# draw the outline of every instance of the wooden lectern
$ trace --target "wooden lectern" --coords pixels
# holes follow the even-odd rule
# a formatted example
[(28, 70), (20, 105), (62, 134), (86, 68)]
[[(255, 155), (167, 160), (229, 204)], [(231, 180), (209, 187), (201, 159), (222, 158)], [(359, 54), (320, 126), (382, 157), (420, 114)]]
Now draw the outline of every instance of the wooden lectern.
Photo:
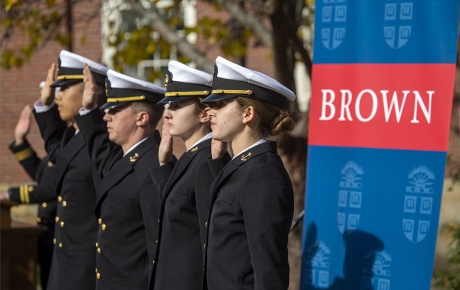
[(30, 224), (12, 221), (10, 211), (11, 207), (18, 204), (14, 202), (0, 200), (1, 208), (1, 250), (0, 254), (1, 262), (1, 290), (36, 290), (37, 266), (37, 236), (45, 230), (44, 228), (35, 224)]

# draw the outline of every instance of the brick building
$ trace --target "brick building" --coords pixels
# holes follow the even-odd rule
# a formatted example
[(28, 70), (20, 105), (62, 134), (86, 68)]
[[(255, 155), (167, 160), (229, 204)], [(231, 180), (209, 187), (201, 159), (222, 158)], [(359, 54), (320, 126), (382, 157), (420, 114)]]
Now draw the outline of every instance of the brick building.
[[(0, 88), (2, 95), (0, 102), (0, 188), (31, 181), (10, 152), (7, 146), (13, 141), (14, 128), (23, 107), (28, 104), (32, 106), (39, 96), (39, 84), (46, 76), (50, 63), (55, 62), (61, 49), (69, 49), (51, 41), (45, 47), (41, 48), (31, 57), (30, 61), (21, 67), (8, 70), (0, 69)], [(104, 58), (102, 23), (100, 14), (89, 21), (79, 21), (86, 13), (91, 12), (102, 5), (102, 0), (78, 1), (73, 10), (74, 25), (73, 52), (83, 55), (96, 61), (106, 62), (107, 56)], [(269, 50), (263, 46), (255, 47), (250, 42), (249, 45), (246, 66), (252, 69), (260, 71), (270, 75), (274, 75)], [(216, 11), (212, 5), (197, 0), (196, 7), (196, 19), (203, 15), (225, 19), (225, 13)], [(45, 154), (42, 141), (37, 127), (33, 119), (28, 139), (40, 156)], [(198, 38), (196, 45), (200, 50), (205, 51), (208, 59), (213, 60), (220, 54), (216, 46), (210, 46), (202, 39)], [(25, 42), (25, 38), (17, 34), (5, 44), (4, 49), (17, 49)], [(179, 143), (175, 151), (180, 152), (181, 148)]]
[[(9, 150), (8, 145), (13, 141), (14, 135), (14, 128), (23, 107), (28, 104), (32, 106), (39, 97), (39, 83), (45, 79), (49, 68), (52, 62), (56, 62), (60, 51), (67, 48), (61, 46), (55, 42), (51, 42), (44, 47), (39, 49), (31, 58), (29, 63), (24, 64), (21, 68), (14, 68), (10, 70), (0, 69), (0, 90), (2, 94), (0, 102), (0, 186), (5, 187), (11, 185), (30, 181), (30, 179), (25, 173)], [(101, 34), (101, 26), (100, 17), (96, 17), (89, 21), (75, 21), (74, 26), (74, 52), (84, 55), (91, 59), (100, 60), (102, 55)], [(95, 7), (100, 6), (101, 0), (95, 0), (91, 1), (80, 1), (74, 6), (73, 17), (79, 20), (83, 15), (89, 11), (93, 11)], [(45, 154), (43, 143), (39, 133), (38, 128), (33, 119), (33, 123), (28, 139), (40, 156)], [(2, 49), (17, 49), (25, 42), (25, 38), (17, 34), (11, 40), (6, 43)], [(86, 37), (84, 43), (81, 42), (82, 36)]]

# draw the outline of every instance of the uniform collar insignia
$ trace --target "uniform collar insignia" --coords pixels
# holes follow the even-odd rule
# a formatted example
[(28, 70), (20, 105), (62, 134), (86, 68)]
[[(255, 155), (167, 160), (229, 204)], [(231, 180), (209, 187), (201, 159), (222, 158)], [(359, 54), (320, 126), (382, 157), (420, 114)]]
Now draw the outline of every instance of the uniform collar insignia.
[(198, 146), (193, 147), (190, 151), (193, 152), (194, 152), (198, 150)]
[(135, 161), (138, 159), (139, 155), (138, 153), (134, 153), (134, 155), (130, 156), (129, 159), (131, 163), (137, 162)]
[(247, 161), (250, 156), (252, 156), (252, 153), (250, 152), (247, 153), (249, 154), (243, 155), (241, 157), (241, 161), (245, 161), (243, 162)]

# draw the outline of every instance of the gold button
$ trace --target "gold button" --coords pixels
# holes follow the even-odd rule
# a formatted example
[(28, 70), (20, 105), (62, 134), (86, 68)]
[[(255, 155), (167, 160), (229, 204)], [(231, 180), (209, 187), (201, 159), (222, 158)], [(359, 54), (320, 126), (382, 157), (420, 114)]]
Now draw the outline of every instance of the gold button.
[(207, 229), (208, 223), (208, 221), (205, 222), (205, 226)]
[(206, 243), (203, 245), (204, 249), (206, 249)]
[(102, 229), (104, 232), (106, 228), (106, 224), (102, 224)]
[(53, 240), (53, 244), (56, 244), (57, 241), (55, 237)]
[(98, 255), (99, 254), (101, 254), (101, 248), (97, 248)]
[(63, 201), (62, 205), (64, 206), (62, 207), (66, 207), (67, 205), (66, 201)]
[(102, 224), (102, 218), (99, 218), (98, 221), (99, 224)]
[(56, 223), (59, 222), (59, 217), (57, 216), (56, 215), (55, 220)]
[(61, 243), (59, 243), (59, 247), (62, 248), (63, 246), (63, 244)]
[(96, 245), (97, 248), (98, 246), (98, 242), (97, 241), (95, 245)]
[(155, 264), (155, 260), (153, 260), (153, 264)]
[(62, 201), (62, 197), (60, 196), (57, 197), (58, 202), (61, 202)]
[(101, 278), (101, 274), (100, 273), (96, 273), (96, 278), (99, 280)]
[(158, 219), (157, 222), (160, 223), (160, 219)]
[(64, 222), (62, 220), (60, 223), (61, 228), (62, 227), (64, 227)]
[(42, 205), (43, 208), (46, 208), (47, 207), (47, 203), (45, 202), (43, 202)]
[(98, 273), (98, 269), (96, 267), (95, 269), (95, 273)]
[(158, 244), (158, 240), (156, 240), (155, 243)]
[(36, 220), (37, 223), (40, 223), (41, 222), (41, 218), (39, 217), (37, 217)]

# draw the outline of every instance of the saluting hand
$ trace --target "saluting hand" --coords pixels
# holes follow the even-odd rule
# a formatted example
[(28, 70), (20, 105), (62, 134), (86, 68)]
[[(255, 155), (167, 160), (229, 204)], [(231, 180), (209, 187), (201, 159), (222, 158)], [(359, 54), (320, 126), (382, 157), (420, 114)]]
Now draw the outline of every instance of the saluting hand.
[(84, 88), (82, 100), (82, 107), (88, 110), (93, 109), (97, 104), (97, 87), (93, 77), (90, 69), (88, 65), (84, 64), (83, 72), (84, 80)]
[(51, 105), (54, 100), (55, 96), (55, 88), (53, 87), (49, 87), (55, 82), (56, 68), (56, 63), (52, 63), (51, 66), (48, 71), (47, 76), (45, 80), (45, 84), (40, 94), (40, 99), (41, 103), (45, 106), (47, 106)]
[(223, 155), (228, 151), (226, 142), (222, 142), (214, 139), (212, 139), (211, 144), (211, 153), (212, 159), (215, 159)]
[(172, 160), (173, 146), (173, 137), (170, 135), (169, 130), (169, 125), (167, 121), (167, 118), (163, 118), (162, 133), (162, 137), (160, 142), (158, 155), (160, 166), (164, 165)]
[(0, 200), (10, 200), (10, 198), (8, 192), (5, 190), (0, 190)]
[(15, 141), (15, 145), (21, 145), (24, 141), (24, 140), (30, 129), (31, 123), (31, 116), (32, 110), (30, 106), (26, 105), (22, 110), (18, 121), (16, 125), (14, 133)]

